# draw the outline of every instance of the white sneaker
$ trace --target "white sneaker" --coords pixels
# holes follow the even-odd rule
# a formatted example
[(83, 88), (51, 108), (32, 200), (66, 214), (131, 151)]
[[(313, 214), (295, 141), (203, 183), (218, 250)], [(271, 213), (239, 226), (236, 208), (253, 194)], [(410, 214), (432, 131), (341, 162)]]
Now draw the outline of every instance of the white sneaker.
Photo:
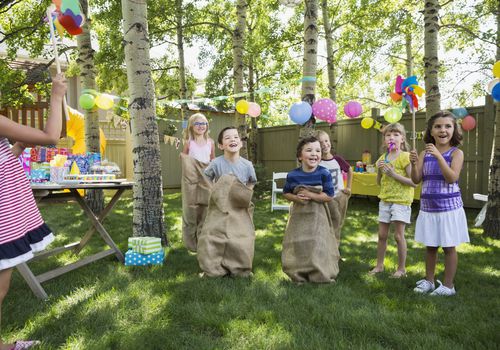
[(456, 291), (454, 287), (453, 288), (449, 288), (445, 286), (440, 282), (442, 281), (437, 280), (437, 282), (441, 285), (433, 291), (430, 295), (435, 296), (452, 296), (456, 294)]
[(425, 294), (432, 292), (435, 288), (435, 287), (434, 283), (429, 281), (425, 279), (423, 279), (416, 282), (416, 284), (417, 286), (414, 288), (414, 292), (418, 293)]

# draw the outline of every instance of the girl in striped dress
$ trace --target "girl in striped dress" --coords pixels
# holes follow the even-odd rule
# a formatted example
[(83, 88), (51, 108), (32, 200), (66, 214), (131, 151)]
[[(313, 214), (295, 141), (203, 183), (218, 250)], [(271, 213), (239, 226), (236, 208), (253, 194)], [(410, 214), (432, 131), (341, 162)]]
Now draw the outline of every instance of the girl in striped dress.
[[(9, 288), (13, 268), (18, 264), (28, 261), (33, 257), (33, 253), (44, 249), (53, 239), (50, 229), (43, 221), (36, 205), (28, 180), (18, 159), (27, 144), (35, 144), (40, 145), (55, 144), (59, 141), (62, 125), (62, 103), (66, 88), (66, 81), (63, 75), (59, 74), (52, 80), (51, 107), (44, 131), (21, 125), (5, 117), (0, 115), (0, 308)], [(13, 344), (4, 344), (0, 339), (0, 350), (13, 350), (26, 349), (38, 342), (31, 341), (19, 341)], [(11, 149), (8, 140), (17, 141)]]
[[(416, 150), (411, 150), (410, 159), (412, 166), (411, 176), (414, 183), (418, 183), (423, 180), (420, 204), (420, 210), (415, 229), (415, 240), (426, 245), (426, 277), (418, 282), (414, 291), (418, 293), (429, 293), (433, 295), (450, 296), (455, 294), (454, 279), (457, 268), (458, 258), (455, 246), (465, 242), (469, 242), (467, 223), (458, 182), (464, 159), (463, 152), (455, 147), (461, 144), (462, 136), (454, 117), (450, 112), (442, 111), (429, 118), (424, 136), (425, 148), (418, 156)], [(438, 247), (442, 247), (445, 255), (444, 284), (437, 280), (440, 286), (435, 288), (434, 279)]]

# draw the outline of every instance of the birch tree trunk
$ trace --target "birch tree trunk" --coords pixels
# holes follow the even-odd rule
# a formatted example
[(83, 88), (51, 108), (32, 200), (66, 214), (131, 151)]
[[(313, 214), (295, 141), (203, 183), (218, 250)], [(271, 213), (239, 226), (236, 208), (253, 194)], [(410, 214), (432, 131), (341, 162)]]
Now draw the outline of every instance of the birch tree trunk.
[(438, 76), (440, 65), (438, 57), (438, 35), (439, 29), (438, 18), (438, 14), (440, 7), (438, 0), (426, 0), (424, 10), (424, 65), (425, 77), (424, 75), (426, 95), (425, 93), (426, 107), (426, 120), (441, 110), (440, 101), (440, 94), (438, 80)]
[[(258, 159), (257, 157), (258, 151), (257, 146), (258, 148), (258, 128), (256, 118), (251, 118), (251, 127), (252, 125), (251, 131), (249, 135), (248, 150), (249, 160), (251, 160), (254, 165), (258, 163)], [(249, 91), (251, 92), (250, 101), (255, 102), (255, 96), (253, 92), (255, 91), (255, 76), (253, 56), (251, 54), (248, 60), (249, 60), (248, 69), (248, 83)]]
[[(247, 0), (237, 0), (236, 5), (237, 22), (233, 34), (233, 66), (234, 94), (243, 93), (244, 78), (243, 75), (243, 63), (244, 45), (246, 25), (246, 13), (248, 6)], [(241, 157), (248, 158), (247, 141), (247, 127), (245, 117), (245, 115), (242, 115), (235, 111), (235, 124), (237, 125), (239, 134), (244, 146), (240, 150)], [(242, 98), (240, 97), (236, 97), (235, 102)]]
[(133, 236), (149, 236), (160, 237), (163, 244), (169, 244), (165, 232), (160, 152), (158, 126), (156, 121), (154, 84), (152, 79), (149, 52), (150, 48), (147, 19), (147, 0), (122, 0), (122, 11), (124, 23), (124, 44), (129, 92), (129, 111), (131, 118), (131, 122), (133, 149), (134, 181)]
[[(88, 0), (80, 0), (83, 14), (87, 19), (82, 28), (82, 33), (76, 37), (77, 40), (78, 54), (77, 62), (81, 72), (80, 76), (83, 84), (83, 88), (88, 89), (96, 89), (94, 56), (94, 52), (91, 42), (91, 21), (88, 15)], [(86, 150), (89, 152), (100, 152), (100, 142), (99, 119), (97, 110), (84, 110), (85, 126), (85, 138)], [(86, 199), (87, 203), (94, 213), (99, 214), (104, 208), (104, 194), (103, 190), (86, 190)]]
[(406, 59), (406, 77), (409, 77), (413, 75), (413, 67), (414, 61), (413, 63), (412, 44), (412, 38), (411, 33), (406, 33), (405, 38)]
[[(177, 43), (179, 66), (179, 96), (181, 100), (187, 99), (187, 90), (186, 82), (185, 61), (184, 57), (183, 36), (183, 8), (182, 10), (183, 0), (176, 0), (175, 4), (176, 8), (176, 27)], [(187, 112), (186, 114), (188, 108), (187, 103), (181, 103), (181, 115), (183, 120), (188, 120)]]
[[(495, 102), (496, 112), (495, 116), (493, 150), (494, 154), (490, 168), (490, 179), (488, 191), (488, 200), (485, 220), (483, 224), (484, 231), (489, 237), (500, 238), (500, 102)], [(496, 56), (496, 61), (500, 61), (500, 3), (497, 4), (497, 36), (496, 41), (497, 45)]]
[[(318, 29), (317, 23), (318, 17), (318, 0), (305, 0), (304, 31), (304, 46), (303, 69), (301, 99), (306, 102), (310, 103), (312, 105), (315, 100), (316, 74), (317, 66)], [(300, 129), (300, 139), (314, 134), (313, 126), (315, 121), (313, 117)]]

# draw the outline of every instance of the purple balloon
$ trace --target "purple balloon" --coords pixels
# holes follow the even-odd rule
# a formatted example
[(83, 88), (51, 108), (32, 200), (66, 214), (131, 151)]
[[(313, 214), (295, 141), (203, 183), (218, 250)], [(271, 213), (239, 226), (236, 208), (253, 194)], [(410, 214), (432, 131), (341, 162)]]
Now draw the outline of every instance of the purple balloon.
[(321, 120), (328, 121), (326, 120), (331, 119), (336, 118), (337, 108), (337, 104), (336, 106), (335, 102), (328, 98), (318, 100), (312, 104), (312, 112), (314, 116)]
[(360, 103), (356, 101), (349, 101), (344, 107), (344, 112), (348, 118), (355, 118), (359, 116), (362, 112), (362, 107)]

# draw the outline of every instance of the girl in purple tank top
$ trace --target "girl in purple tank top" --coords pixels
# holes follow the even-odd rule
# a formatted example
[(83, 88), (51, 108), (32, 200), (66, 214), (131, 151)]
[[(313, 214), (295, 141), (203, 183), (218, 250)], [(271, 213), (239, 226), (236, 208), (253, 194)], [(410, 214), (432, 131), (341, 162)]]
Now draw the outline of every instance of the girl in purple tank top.
[[(411, 176), (414, 183), (422, 182), (422, 188), (420, 204), (420, 211), (417, 219), (415, 231), (415, 240), (426, 245), (426, 275), (424, 279), (418, 281), (414, 291), (418, 293), (428, 293), (435, 295), (451, 296), (455, 294), (454, 281), (458, 259), (455, 247), (461, 243), (469, 242), (467, 223), (458, 182), (463, 163), (463, 152), (455, 147), (461, 144), (462, 136), (453, 114), (447, 111), (441, 111), (430, 118), (424, 135), (425, 149), (418, 156), (416, 150), (412, 150), (410, 154), (410, 160), (412, 164)], [(442, 247), (445, 255), (444, 284), (437, 280), (440, 286), (435, 288), (434, 281), (438, 247)]]

